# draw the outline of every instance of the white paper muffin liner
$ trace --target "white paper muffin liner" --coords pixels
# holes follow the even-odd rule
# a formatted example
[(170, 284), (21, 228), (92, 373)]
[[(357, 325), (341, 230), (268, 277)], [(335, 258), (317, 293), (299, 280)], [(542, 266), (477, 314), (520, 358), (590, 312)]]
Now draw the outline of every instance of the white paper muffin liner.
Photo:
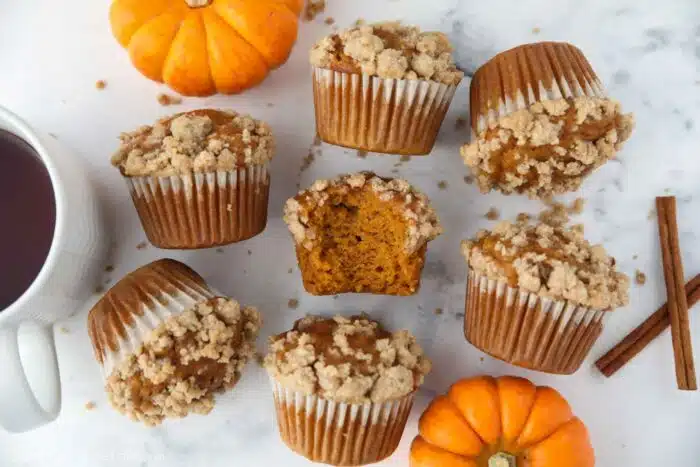
[(490, 279), (471, 270), (468, 274), (464, 327), (465, 336), (470, 343), (492, 356), (518, 366), (554, 374), (572, 374), (578, 369), (602, 331), (604, 322), (608, 312), (582, 307), (567, 301), (555, 300), (508, 285), (506, 281)]
[[(159, 271), (152, 268), (153, 264), (136, 271), (123, 279), (113, 290), (121, 289), (110, 294), (107, 308), (96, 307), (92, 310), (88, 319), (90, 336), (105, 380), (131, 355), (137, 352), (139, 348), (158, 327), (170, 318), (186, 311), (203, 302), (223, 295), (210, 287), (195, 273), (185, 266), (172, 260), (159, 260), (165, 267)], [(149, 268), (146, 274), (141, 273), (145, 268)], [(170, 267), (174, 263), (178, 268)]]
[(381, 403), (352, 404), (327, 400), (315, 395), (308, 395), (287, 389), (271, 379), (279, 429), (282, 439), (289, 448), (312, 461), (339, 466), (351, 466), (364, 465), (377, 462), (391, 455), (398, 446), (413, 404), (414, 392), (398, 400)]
[[(472, 142), (483, 131), (503, 117), (516, 111), (528, 108), (535, 103), (547, 100), (564, 99), (580, 97), (592, 97), (605, 98), (607, 94), (602, 84), (581, 52), (568, 44), (555, 44), (544, 45), (550, 50), (547, 54), (533, 54), (531, 49), (520, 48), (502, 53), (484, 65), (482, 73), (475, 76), (471, 86), (472, 113), (471, 138)], [(488, 112), (481, 112), (477, 109), (488, 107)], [(496, 106), (491, 102), (498, 96)], [(503, 60), (498, 65), (494, 62), (498, 60)]]
[(320, 68), (313, 68), (313, 86), (317, 131), (321, 139), (328, 143), (373, 152), (410, 155), (424, 155), (430, 153), (444, 118), (456, 89), (456, 85), (449, 85), (427, 80), (411, 80), (389, 79), (354, 73), (348, 73)]
[(235, 170), (156, 177), (124, 177), (149, 241), (157, 247), (187, 249), (213, 247), (241, 241), (252, 237), (263, 231), (267, 222), (270, 181), (268, 164), (242, 167)]

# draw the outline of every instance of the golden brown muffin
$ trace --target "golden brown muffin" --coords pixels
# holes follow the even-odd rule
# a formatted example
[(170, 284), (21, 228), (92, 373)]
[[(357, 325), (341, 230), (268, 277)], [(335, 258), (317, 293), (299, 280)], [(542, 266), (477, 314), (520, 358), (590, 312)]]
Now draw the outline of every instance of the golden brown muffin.
[(629, 278), (616, 270), (614, 259), (607, 254), (602, 246), (589, 244), (578, 229), (541, 224), (501, 222), (493, 231), (481, 231), (474, 240), (462, 242), (462, 248), (468, 267), (467, 296), (465, 306), (465, 335), (472, 344), (495, 357), (517, 365), (551, 373), (569, 374), (577, 370), (602, 330), (604, 317), (612, 310), (628, 304)]
[(483, 193), (495, 188), (507, 194), (524, 193), (535, 199), (576, 190), (587, 175), (613, 157), (630, 135), (635, 124), (632, 115), (622, 113), (619, 103), (607, 97), (597, 77), (581, 51), (570, 44), (545, 42), (520, 46), (499, 54), (477, 70), (471, 84), (471, 115), (472, 141), (461, 149), (465, 164), (473, 170)]
[(172, 260), (159, 260), (132, 272), (110, 289), (91, 311), (88, 318), (88, 327), (97, 360), (103, 368), (106, 380), (105, 388), (110, 402), (116, 410), (148, 425), (158, 425), (166, 418), (180, 418), (192, 413), (207, 414), (213, 407), (215, 394), (232, 388), (238, 381), (241, 371), (254, 352), (254, 344), (261, 322), (259, 313), (253, 307), (242, 307), (235, 300), (217, 296), (196, 273), (183, 264)]
[(187, 249), (217, 246), (244, 240), (260, 233), (266, 226), (270, 178), (268, 166), (274, 151), (274, 143), (269, 127), (265, 123), (231, 111), (204, 109), (182, 113), (162, 119), (155, 124), (122, 135), (120, 148), (112, 158), (112, 164), (118, 168), (127, 182), (136, 208), (149, 240), (157, 247)]
[(362, 25), (329, 35), (316, 43), (310, 54), (310, 61), (314, 68), (314, 95), (317, 129), (321, 139), (332, 144), (381, 153), (416, 155), (425, 155), (431, 151), (441, 125), (457, 86), (464, 74), (456, 68), (452, 55), (452, 48), (446, 36), (439, 32), (422, 32), (416, 27), (403, 25), (398, 22), (385, 22), (369, 25)]
[(291, 330), (271, 338), (270, 351), (265, 360), (265, 366), (273, 382), (279, 429), (283, 440), (291, 449), (313, 461), (336, 465), (363, 465), (379, 461), (391, 455), (398, 445), (411, 408), (414, 394), (432, 366), (413, 336), (407, 330), (391, 333), (366, 315), (347, 318), (337, 316), (333, 318), (310, 316), (297, 321)]
[(286, 203), (284, 217), (295, 240), (298, 259), (306, 291), (315, 295), (324, 295), (353, 292), (398, 295), (412, 295), (418, 290), (428, 242), (442, 233), (436, 214), (429, 204), (429, 200), (403, 180), (382, 178), (370, 172), (362, 172), (337, 178), (333, 180), (319, 180)]

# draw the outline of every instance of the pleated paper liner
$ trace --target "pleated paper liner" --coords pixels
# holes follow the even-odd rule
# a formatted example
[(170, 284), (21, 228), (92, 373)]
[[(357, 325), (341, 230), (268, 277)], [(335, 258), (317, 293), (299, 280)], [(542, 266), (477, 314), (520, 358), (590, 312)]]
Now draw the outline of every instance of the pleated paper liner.
[(441, 125), (457, 87), (427, 80), (409, 80), (387, 79), (354, 73), (349, 73), (319, 68), (313, 68), (313, 86), (317, 131), (322, 140), (331, 144), (374, 152), (407, 155), (425, 155), (431, 152)]
[(606, 97), (605, 90), (584, 54), (576, 47), (568, 43), (542, 42), (522, 45), (498, 54), (478, 69), (474, 75), (470, 88), (470, 111), (472, 138), (502, 117), (518, 110), (526, 108), (539, 101), (587, 96), (592, 97)]
[(283, 441), (290, 449), (312, 461), (339, 466), (358, 466), (378, 462), (390, 456), (398, 446), (406, 424), (414, 399), (413, 393), (395, 401), (380, 403), (354, 404), (330, 401), (314, 395), (307, 395), (286, 389), (276, 382), (272, 381), (279, 430)]
[(184, 264), (170, 259), (163, 259), (151, 263), (130, 273), (112, 287), (92, 309), (88, 316), (88, 329), (96, 358), (102, 367), (104, 378), (109, 377), (125, 358), (134, 353), (157, 327), (171, 317), (179, 314), (205, 301), (221, 296), (209, 287), (197, 273)]
[(554, 300), (510, 286), (504, 281), (498, 281), (469, 271), (467, 283), (464, 329), (467, 340), (476, 347), (494, 357), (518, 366), (553, 374), (572, 374), (578, 369), (602, 331), (604, 319), (608, 312), (590, 309), (564, 301)]
[(149, 241), (156, 247), (170, 249), (188, 249), (205, 248), (224, 245), (248, 239), (262, 232), (267, 222), (270, 179), (267, 165), (251, 165), (236, 170), (157, 177), (126, 177), (132, 198)]

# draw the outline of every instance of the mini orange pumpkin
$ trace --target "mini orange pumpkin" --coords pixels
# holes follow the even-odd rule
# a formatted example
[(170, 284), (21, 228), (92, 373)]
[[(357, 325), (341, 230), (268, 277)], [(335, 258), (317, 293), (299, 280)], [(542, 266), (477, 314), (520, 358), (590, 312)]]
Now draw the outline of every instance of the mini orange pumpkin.
[(586, 428), (580, 419), (574, 416), (568, 403), (556, 390), (548, 387), (537, 387), (526, 379), (511, 377), (493, 378), (484, 376), (457, 381), (446, 395), (438, 396), (424, 412), (419, 422), (419, 435), (414, 439), (410, 451), (410, 467), (591, 467), (595, 465), (594, 453)]
[(139, 71), (152, 80), (165, 83), (182, 95), (207, 96), (217, 92), (229, 94), (240, 92), (260, 83), (270, 71), (282, 65), (287, 59), (296, 40), (298, 29), (298, 17), (303, 6), (303, 0), (113, 0), (110, 12), (110, 21), (114, 35), (121, 45), (127, 49), (132, 62)]

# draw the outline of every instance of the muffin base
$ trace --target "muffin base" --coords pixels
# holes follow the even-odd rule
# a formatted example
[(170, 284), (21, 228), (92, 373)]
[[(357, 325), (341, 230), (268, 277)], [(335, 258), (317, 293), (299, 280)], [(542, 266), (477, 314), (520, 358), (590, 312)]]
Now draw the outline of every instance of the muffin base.
[(390, 456), (398, 446), (413, 404), (414, 394), (412, 393), (398, 400), (381, 403), (354, 404), (329, 401), (314, 395), (307, 395), (286, 389), (272, 381), (279, 430), (283, 441), (290, 449), (312, 461), (339, 466), (357, 466), (378, 462)]
[(571, 375), (578, 369), (601, 333), (606, 312), (578, 306), (569, 302), (554, 300), (510, 286), (504, 281), (496, 281), (469, 270), (465, 306), (464, 332), (466, 339), (473, 345), (493, 357), (521, 367), (553, 374)]
[(313, 74), (313, 87), (317, 132), (322, 140), (331, 144), (378, 153), (412, 155), (425, 155), (430, 153), (457, 86), (422, 80), (407, 80), (387, 79), (354, 73), (348, 73), (314, 67)]
[(267, 166), (250, 166), (231, 171), (210, 173), (202, 173), (164, 177), (126, 177), (131, 196), (149, 241), (156, 247), (167, 249), (193, 249), (219, 246), (246, 240), (262, 232), (267, 224), (270, 179)]

